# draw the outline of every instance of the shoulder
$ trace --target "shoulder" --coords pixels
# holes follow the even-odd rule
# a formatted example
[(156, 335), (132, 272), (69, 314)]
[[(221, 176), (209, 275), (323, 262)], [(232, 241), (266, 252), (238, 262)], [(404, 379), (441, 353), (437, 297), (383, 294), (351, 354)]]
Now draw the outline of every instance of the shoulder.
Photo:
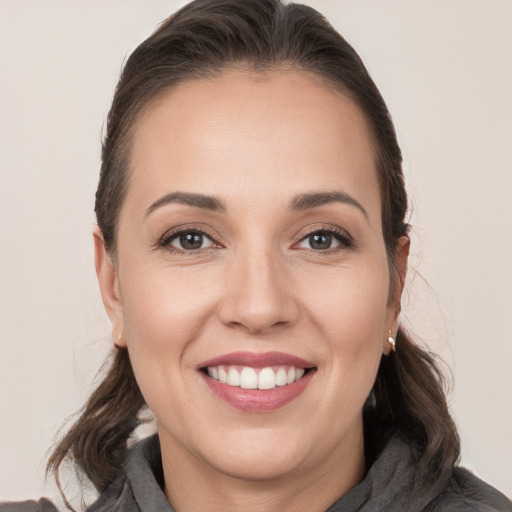
[(29, 500), (31, 501), (13, 502), (0, 502), (0, 512), (58, 512), (56, 508), (49, 500), (43, 498), (37, 501)]
[(160, 447), (157, 434), (139, 442), (131, 449), (127, 457), (120, 475), (86, 512), (142, 512), (140, 504), (144, 504), (144, 509), (154, 512), (173, 512), (163, 492), (163, 472), (161, 465)]
[(512, 502), (503, 494), (493, 487), (483, 481), (466, 469), (459, 467), (455, 469), (446, 489), (443, 491), (429, 508), (433, 512), (512, 512)]

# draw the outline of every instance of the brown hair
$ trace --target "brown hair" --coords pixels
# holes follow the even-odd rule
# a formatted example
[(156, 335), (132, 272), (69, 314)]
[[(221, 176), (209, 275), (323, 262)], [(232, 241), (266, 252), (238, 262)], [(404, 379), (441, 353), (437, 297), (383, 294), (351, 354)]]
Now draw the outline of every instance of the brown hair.
[[(130, 136), (140, 114), (158, 94), (179, 83), (196, 78), (214, 76), (230, 68), (243, 66), (261, 72), (286, 66), (312, 73), (350, 97), (365, 114), (373, 135), (382, 205), (382, 227), (390, 269), (395, 283), (398, 279), (394, 266), (394, 253), (398, 239), (407, 233), (407, 201), (401, 165), (402, 159), (393, 124), (385, 103), (357, 53), (317, 11), (301, 4), (284, 4), (279, 0), (197, 0), (188, 4), (164, 22), (150, 37), (137, 47), (126, 62), (115, 92), (102, 149), (102, 164), (96, 199), (95, 211), (107, 248), (115, 259), (117, 223), (129, 181)], [(421, 349), (400, 328), (396, 342), (397, 353), (382, 358), (372, 396), (365, 407), (365, 425), (397, 430), (416, 447), (419, 465), (429, 473), (439, 476), (452, 469), (459, 456), (459, 439), (446, 403), (441, 374), (432, 355)], [(119, 471), (126, 453), (128, 439), (135, 427), (144, 402), (133, 373), (127, 350), (118, 350), (106, 377), (87, 402), (76, 422), (51, 455), (48, 466), (57, 476), (59, 466), (66, 457), (71, 457), (99, 491), (105, 490)]]

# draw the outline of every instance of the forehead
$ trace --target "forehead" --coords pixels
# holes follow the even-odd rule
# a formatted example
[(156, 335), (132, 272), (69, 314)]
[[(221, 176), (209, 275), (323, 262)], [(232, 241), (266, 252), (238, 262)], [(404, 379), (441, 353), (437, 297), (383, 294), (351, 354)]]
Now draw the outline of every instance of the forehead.
[(304, 190), (324, 190), (341, 189), (371, 203), (380, 211), (380, 206), (374, 152), (365, 116), (352, 100), (309, 74), (295, 71), (277, 71), (261, 74), (238, 71), (224, 74), (216, 78), (196, 80), (183, 83), (155, 99), (140, 117), (132, 141), (130, 164), (131, 179), (128, 195), (136, 195), (140, 201), (152, 202), (159, 196), (176, 190), (212, 194), (239, 202), (249, 187), (252, 200), (259, 205), (272, 194), (285, 199)]

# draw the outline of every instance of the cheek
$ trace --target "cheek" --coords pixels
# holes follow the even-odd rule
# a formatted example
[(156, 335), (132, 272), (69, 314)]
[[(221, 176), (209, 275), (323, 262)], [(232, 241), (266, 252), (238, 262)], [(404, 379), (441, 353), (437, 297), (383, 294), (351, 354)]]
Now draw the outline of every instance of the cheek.
[(158, 268), (141, 267), (125, 268), (127, 278), (121, 281), (124, 285), (121, 291), (126, 335), (130, 357), (137, 380), (150, 408), (154, 400), (160, 400), (158, 390), (180, 385), (182, 373), (188, 369), (187, 360), (188, 350), (206, 327), (214, 302), (217, 288), (213, 279), (199, 279), (191, 272)]
[(167, 349), (184, 344), (202, 325), (202, 319), (210, 308), (216, 294), (215, 280), (203, 273), (186, 269), (167, 269), (161, 265), (147, 266), (135, 266), (126, 269), (126, 279), (120, 281), (126, 283), (122, 290), (123, 311), (127, 332), (134, 342), (140, 342), (142, 338), (156, 349)]
[(310, 318), (315, 322), (317, 331), (321, 331), (326, 350), (326, 360), (325, 373), (328, 377), (330, 389), (337, 402), (335, 409), (341, 410), (349, 408), (355, 411), (361, 407), (372, 387), (382, 355), (383, 346), (390, 320), (390, 310), (388, 306), (388, 292), (389, 280), (386, 266), (380, 265), (376, 267), (364, 269), (360, 272), (342, 272), (328, 280), (324, 281), (324, 286), (310, 286), (308, 305)]
[(343, 269), (325, 279), (315, 282), (314, 276), (307, 288), (308, 292), (306, 302), (313, 316), (328, 338), (337, 342), (350, 344), (353, 339), (355, 347), (362, 344), (357, 340), (373, 338), (380, 338), (384, 336), (389, 314), (388, 299), (389, 280), (386, 266), (380, 265), (376, 267), (363, 267), (355, 271), (347, 271)]

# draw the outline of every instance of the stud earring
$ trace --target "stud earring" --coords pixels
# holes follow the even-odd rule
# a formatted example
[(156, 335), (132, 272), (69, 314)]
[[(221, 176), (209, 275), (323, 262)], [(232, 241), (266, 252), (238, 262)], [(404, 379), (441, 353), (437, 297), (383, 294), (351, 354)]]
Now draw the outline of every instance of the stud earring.
[(389, 334), (388, 341), (391, 346), (391, 350), (394, 352), (396, 352), (396, 347), (395, 338), (392, 336), (391, 329), (389, 329)]

